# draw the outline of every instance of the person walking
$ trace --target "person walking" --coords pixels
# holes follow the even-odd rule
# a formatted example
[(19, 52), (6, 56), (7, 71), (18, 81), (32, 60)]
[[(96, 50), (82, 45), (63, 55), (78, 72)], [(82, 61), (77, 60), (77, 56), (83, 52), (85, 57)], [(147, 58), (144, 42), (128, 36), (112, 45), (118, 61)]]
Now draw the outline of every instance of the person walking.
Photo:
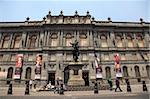
[(120, 92), (122, 92), (122, 91), (120, 87), (120, 82), (118, 78), (116, 78), (116, 84), (115, 93), (119, 87)]
[(110, 91), (112, 91), (113, 87), (113, 84), (111, 78), (110, 78), (106, 81), (108, 82)]

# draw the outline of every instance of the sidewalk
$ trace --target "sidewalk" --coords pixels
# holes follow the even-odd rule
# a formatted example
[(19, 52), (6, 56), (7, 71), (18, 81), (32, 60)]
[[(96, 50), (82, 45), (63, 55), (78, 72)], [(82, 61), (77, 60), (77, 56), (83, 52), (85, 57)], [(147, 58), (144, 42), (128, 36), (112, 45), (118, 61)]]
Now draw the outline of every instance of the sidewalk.
[[(150, 93), (150, 84), (147, 84), (148, 92), (143, 92), (142, 86), (141, 84), (139, 85), (131, 85), (132, 92), (127, 92), (126, 89), (126, 85), (122, 85), (121, 88), (124, 91), (122, 92), (116, 92), (113, 90), (114, 91), (106, 90), (99, 90), (99, 93), (95, 95), (108, 96), (126, 96), (139, 94), (144, 93)], [(94, 95), (94, 91), (65, 91), (64, 94), (66, 96), (87, 96)], [(60, 96), (59, 94), (55, 94), (51, 91), (48, 91), (36, 92), (32, 90), (30, 90), (30, 95), (28, 96)], [(13, 96), (24, 96), (25, 90), (25, 88), (23, 87), (14, 87), (13, 90)], [(7, 93), (8, 87), (1, 87), (0, 90), (0, 96), (7, 96)], [(116, 86), (112, 87), (115, 88), (115, 87)]]

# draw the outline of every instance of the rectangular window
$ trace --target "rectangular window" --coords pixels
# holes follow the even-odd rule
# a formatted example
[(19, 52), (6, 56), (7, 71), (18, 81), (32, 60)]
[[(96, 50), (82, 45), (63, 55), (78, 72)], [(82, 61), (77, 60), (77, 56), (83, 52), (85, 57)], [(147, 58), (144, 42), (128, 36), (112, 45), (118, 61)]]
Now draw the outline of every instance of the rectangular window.
[(71, 61), (73, 58), (72, 54), (66, 54), (66, 61)]
[(28, 61), (35, 61), (35, 56), (33, 54), (29, 54), (28, 57)]
[(88, 60), (87, 57), (88, 59), (87, 54), (82, 54), (82, 60), (84, 61)]
[(50, 61), (56, 61), (56, 55), (55, 54), (51, 54), (50, 57)]
[(109, 55), (108, 54), (104, 54), (104, 60), (109, 60)]
[(66, 46), (71, 46), (70, 42), (71, 43), (72, 43), (72, 39), (66, 39)]
[(121, 54), (121, 60), (126, 60), (126, 58), (125, 54)]
[(57, 39), (52, 39), (51, 42), (51, 46), (57, 46)]
[(16, 61), (16, 55), (14, 54), (12, 55), (11, 56), (11, 61)]
[(101, 47), (108, 47), (107, 40), (101, 40)]
[(0, 61), (3, 61), (3, 56), (4, 55), (0, 54)]
[(85, 38), (86, 39), (80, 38), (80, 46), (88, 46), (88, 40)]

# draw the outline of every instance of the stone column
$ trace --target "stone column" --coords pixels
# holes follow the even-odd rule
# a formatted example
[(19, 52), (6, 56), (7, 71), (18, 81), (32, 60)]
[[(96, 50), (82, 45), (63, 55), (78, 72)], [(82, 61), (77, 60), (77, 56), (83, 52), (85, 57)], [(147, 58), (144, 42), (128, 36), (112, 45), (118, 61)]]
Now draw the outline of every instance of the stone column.
[(110, 35), (109, 39), (111, 39), (107, 42), (109, 42), (109, 46), (111, 47), (115, 47), (116, 43), (114, 46), (115, 38), (115, 36), (114, 31), (110, 31)]
[(13, 33), (11, 33), (9, 43), (8, 47), (11, 48), (11, 46), (13, 42)]
[[(48, 78), (47, 73), (47, 68), (46, 70), (47, 64), (46, 64), (48, 61), (48, 54), (42, 54), (43, 59), (42, 60), (42, 65), (41, 78), (43, 80), (47, 80), (47, 76)], [(44, 66), (45, 64), (45, 68)]]
[(138, 47), (138, 41), (135, 33), (134, 32), (134, 36), (133, 43), (134, 47)]
[(128, 47), (128, 43), (126, 38), (126, 34), (124, 33), (123, 33), (123, 40), (124, 38), (123, 44), (125, 48)]
[(144, 32), (145, 36), (144, 37), (145, 43), (144, 41), (145, 47), (149, 47), (148, 48), (150, 47), (149, 40), (150, 42), (150, 37), (148, 33), (146, 32)]
[(35, 45), (38, 49), (39, 46), (40, 38), (40, 32), (38, 32), (37, 35), (37, 37)]
[(48, 35), (47, 31), (44, 31), (44, 37), (43, 42), (43, 46), (44, 46), (48, 45), (46, 44)]
[[(95, 80), (96, 78), (96, 74), (94, 60), (94, 54), (95, 53), (91, 52), (89, 54), (89, 80)], [(92, 86), (92, 82), (90, 82), (91, 84)]]
[(63, 61), (63, 53), (62, 52), (58, 52), (56, 55), (57, 60), (56, 61), (56, 78), (59, 77), (61, 77), (63, 80), (62, 76), (63, 78), (62, 72), (63, 74), (62, 70), (63, 72), (63, 66), (62, 68), (63, 64), (62, 65)]
[(3, 39), (1, 31), (0, 34), (0, 49), (2, 47)]
[(38, 44), (39, 42), (39, 47), (43, 47), (44, 45), (44, 31), (40, 31), (42, 32), (39, 34), (40, 38), (39, 36), (39, 41)]
[(89, 36), (90, 43), (90, 47), (93, 47), (94, 43), (93, 42), (93, 32), (91, 31), (89, 31), (89, 34), (90, 38)]
[(111, 39), (109, 35), (109, 33), (107, 33), (107, 38), (108, 48), (111, 47), (112, 47), (111, 40)]
[(24, 48), (27, 42), (26, 43), (27, 39), (26, 41), (27, 35), (27, 33), (25, 32), (23, 32), (21, 42), (20, 47), (23, 48)]
[(26, 46), (24, 47), (29, 48), (29, 47), (30, 39), (29, 41), (30, 36), (28, 32), (27, 34), (26, 45)]
[(76, 33), (76, 38), (79, 43), (80, 46), (80, 36), (79, 38), (80, 32), (78, 30)]
[(49, 40), (50, 42), (50, 31), (48, 31), (47, 38), (46, 46), (50, 47)]
[(63, 31), (60, 31), (59, 34), (59, 46), (62, 47), (63, 45)]

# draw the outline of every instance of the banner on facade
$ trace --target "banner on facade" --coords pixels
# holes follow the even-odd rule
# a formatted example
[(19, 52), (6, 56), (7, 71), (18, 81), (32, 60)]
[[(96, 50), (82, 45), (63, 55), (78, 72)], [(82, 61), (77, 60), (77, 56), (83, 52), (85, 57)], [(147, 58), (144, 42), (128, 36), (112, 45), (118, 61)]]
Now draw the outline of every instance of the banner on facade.
[(102, 74), (102, 68), (100, 64), (100, 60), (95, 54), (95, 62), (96, 74), (96, 78), (102, 78), (103, 77)]
[(39, 53), (36, 57), (36, 61), (35, 74), (35, 79), (40, 79), (41, 77), (41, 72), (42, 60), (42, 55), (39, 55)]
[(21, 77), (22, 70), (23, 62), (23, 54), (18, 54), (16, 57), (16, 65), (15, 72), (14, 79), (20, 79)]
[(120, 57), (118, 53), (117, 52), (114, 56), (115, 65), (116, 77), (122, 77), (121, 65), (120, 64)]

